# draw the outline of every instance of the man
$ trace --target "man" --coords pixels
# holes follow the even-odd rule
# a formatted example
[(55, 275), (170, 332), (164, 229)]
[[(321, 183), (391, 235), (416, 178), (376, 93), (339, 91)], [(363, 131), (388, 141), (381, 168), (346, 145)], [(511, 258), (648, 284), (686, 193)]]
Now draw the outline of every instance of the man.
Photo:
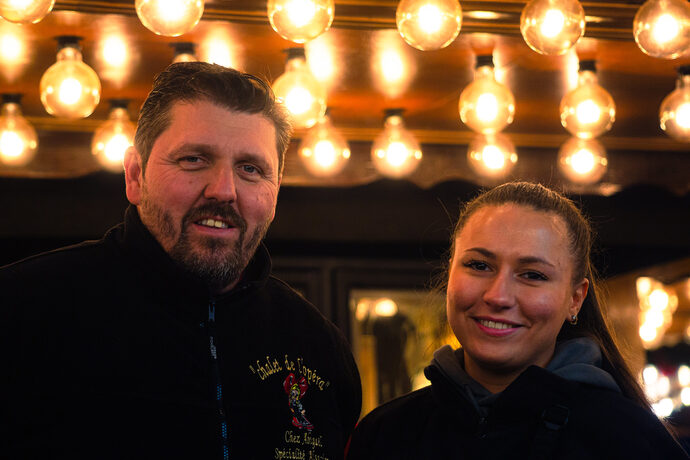
[(100, 241), (84, 243), (30, 258), (0, 270), (0, 327), (2, 346), (2, 458), (40, 458), (331, 459), (342, 458), (344, 446), (361, 410), (360, 379), (346, 340), (330, 322), (287, 285), (269, 276), (270, 261), (262, 240), (273, 218), (290, 131), (283, 107), (276, 104), (270, 88), (259, 78), (216, 65), (197, 62), (174, 64), (160, 74), (142, 108), (135, 139), (124, 160), (128, 207), (124, 223), (110, 230)]

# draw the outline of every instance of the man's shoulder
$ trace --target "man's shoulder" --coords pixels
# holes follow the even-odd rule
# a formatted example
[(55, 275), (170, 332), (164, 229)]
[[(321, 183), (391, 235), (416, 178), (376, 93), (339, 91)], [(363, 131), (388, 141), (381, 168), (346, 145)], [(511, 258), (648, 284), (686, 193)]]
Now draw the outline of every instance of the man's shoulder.
[(0, 268), (0, 280), (9, 282), (26, 278), (30, 278), (39, 283), (44, 277), (55, 278), (78, 276), (78, 274), (91, 272), (98, 267), (102, 268), (108, 263), (104, 258), (111, 249), (105, 239), (99, 240), (90, 240), (30, 256)]
[(272, 275), (267, 280), (265, 287), (270, 295), (273, 302), (279, 302), (283, 308), (303, 313), (315, 319), (325, 319), (322, 313), (308, 300), (298, 291), (282, 280)]

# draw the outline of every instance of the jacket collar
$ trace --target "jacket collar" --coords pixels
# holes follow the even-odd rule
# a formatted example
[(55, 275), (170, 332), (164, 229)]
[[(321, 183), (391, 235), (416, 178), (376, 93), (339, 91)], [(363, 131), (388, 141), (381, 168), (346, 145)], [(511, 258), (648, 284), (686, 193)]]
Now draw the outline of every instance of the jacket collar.
[(135, 206), (129, 205), (125, 213), (125, 219), (123, 224), (115, 229), (115, 238), (132, 259), (141, 261), (139, 265), (147, 278), (159, 282), (162, 289), (174, 296), (181, 296), (188, 300), (192, 299), (206, 303), (212, 299), (223, 300), (260, 287), (264, 285), (269, 276), (271, 268), (271, 263), (269, 254), (262, 242), (256, 252), (245, 269), (239, 282), (232, 290), (219, 296), (214, 296), (210, 291), (208, 286), (203, 280), (180, 267), (165, 251), (142, 222)]
[[(577, 383), (566, 380), (538, 366), (531, 366), (521, 374), (501, 393), (497, 395), (489, 411), (489, 417), (494, 421), (514, 418), (523, 419), (527, 413), (534, 417), (540, 417), (545, 409), (558, 405), (570, 407), (573, 396), (577, 393), (579, 387)], [(477, 427), (483, 418), (482, 411), (478, 408), (470, 387), (459, 383), (452, 379), (436, 365), (432, 364), (425, 369), (425, 374), (432, 384), (432, 394), (438, 406), (461, 424), (469, 428)]]

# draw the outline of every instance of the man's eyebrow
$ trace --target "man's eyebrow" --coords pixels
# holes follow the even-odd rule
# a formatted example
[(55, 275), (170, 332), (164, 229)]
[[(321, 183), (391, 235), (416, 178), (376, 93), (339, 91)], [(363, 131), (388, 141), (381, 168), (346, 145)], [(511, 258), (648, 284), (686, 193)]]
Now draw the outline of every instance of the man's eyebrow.
[[(520, 264), (529, 264), (536, 263), (543, 264), (555, 268), (555, 265), (548, 261), (540, 257), (534, 256), (525, 256), (517, 259)], [(477, 252), (490, 259), (494, 260), (497, 258), (495, 254), (489, 250), (485, 248), (481, 247), (473, 247), (464, 251), (466, 252), (470, 252), (472, 251)]]
[(199, 153), (210, 156), (214, 154), (214, 150), (210, 145), (201, 143), (185, 143), (180, 145), (171, 151), (169, 155), (174, 156), (191, 152)]

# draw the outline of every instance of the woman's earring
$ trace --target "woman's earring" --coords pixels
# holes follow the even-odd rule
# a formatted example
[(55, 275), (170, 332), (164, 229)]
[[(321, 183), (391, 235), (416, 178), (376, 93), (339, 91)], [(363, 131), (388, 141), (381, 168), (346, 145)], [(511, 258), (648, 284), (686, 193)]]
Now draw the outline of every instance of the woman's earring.
[(572, 314), (574, 315), (571, 315), (570, 320), (569, 319), (570, 324), (574, 326), (575, 325), (578, 323), (578, 318), (576, 314)]

